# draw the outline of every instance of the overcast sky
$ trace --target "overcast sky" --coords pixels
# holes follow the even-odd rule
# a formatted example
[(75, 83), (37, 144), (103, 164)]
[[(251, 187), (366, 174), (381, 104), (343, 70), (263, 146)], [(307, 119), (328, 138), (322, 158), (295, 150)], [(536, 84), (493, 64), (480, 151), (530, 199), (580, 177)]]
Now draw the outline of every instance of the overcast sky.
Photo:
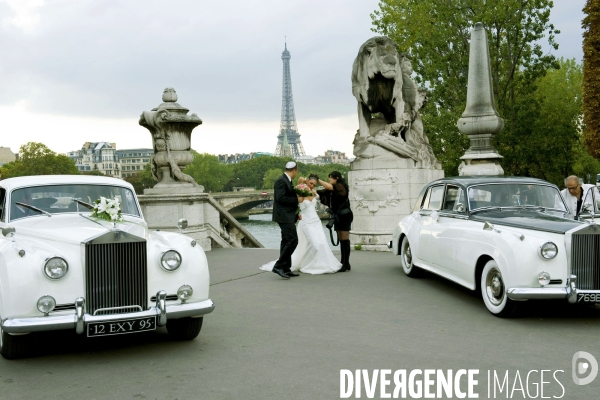
[[(357, 128), (356, 103), (351, 93), (350, 73), (353, 60), (360, 45), (373, 35), (370, 14), (377, 8), (378, 0), (231, 0), (225, 1), (182, 0), (0, 0), (0, 146), (9, 146), (16, 152), (21, 144), (31, 141), (43, 142), (56, 152), (76, 151), (86, 141), (117, 142), (117, 148), (152, 147), (150, 133), (138, 125), (139, 114), (160, 104), (164, 87), (175, 87), (180, 103), (204, 121), (192, 133), (192, 147), (199, 152), (220, 153), (274, 152), (279, 128), (281, 105), (282, 67), (281, 55), (286, 34), (290, 53), (295, 110), (301, 139), (307, 154), (316, 156), (328, 149), (342, 150), (351, 156), (353, 136)], [(553, 54), (582, 61), (581, 11), (586, 0), (556, 0), (551, 20), (562, 32), (557, 38), (560, 48)]]

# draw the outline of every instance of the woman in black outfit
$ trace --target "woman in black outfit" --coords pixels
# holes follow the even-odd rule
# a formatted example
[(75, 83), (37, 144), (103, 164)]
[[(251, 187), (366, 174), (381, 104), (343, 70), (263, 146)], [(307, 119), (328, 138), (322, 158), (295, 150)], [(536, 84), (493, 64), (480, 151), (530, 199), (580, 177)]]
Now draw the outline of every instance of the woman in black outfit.
[(342, 272), (352, 270), (349, 262), (350, 252), (350, 246), (349, 233), (353, 219), (353, 214), (350, 207), (349, 196), (349, 188), (340, 172), (334, 171), (329, 174), (329, 183), (319, 179), (319, 183), (327, 190), (320, 194), (321, 202), (330, 208), (337, 217), (335, 221), (334, 228), (337, 232), (338, 238), (340, 243), (342, 268), (337, 272)]

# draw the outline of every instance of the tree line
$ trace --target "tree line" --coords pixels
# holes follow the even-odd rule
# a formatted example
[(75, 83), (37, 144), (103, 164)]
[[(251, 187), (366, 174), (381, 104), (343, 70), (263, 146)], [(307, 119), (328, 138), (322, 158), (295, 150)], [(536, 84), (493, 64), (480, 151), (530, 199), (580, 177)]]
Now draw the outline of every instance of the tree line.
[[(236, 187), (251, 187), (258, 190), (263, 189), (272, 189), (274, 182), (283, 172), (285, 164), (293, 159), (269, 156), (259, 157), (234, 164), (221, 164), (216, 156), (207, 153), (202, 154), (192, 150), (193, 162), (184, 168), (184, 173), (192, 176), (197, 183), (204, 186), (206, 192), (232, 191)], [(0, 169), (0, 177), (4, 179), (12, 177), (35, 175), (79, 174), (104, 175), (97, 171), (79, 172), (73, 160), (64, 155), (55, 153), (44, 144), (36, 142), (30, 142), (21, 146), (19, 152), (19, 158), (15, 161), (4, 164)], [(318, 175), (325, 180), (330, 172), (339, 171), (346, 177), (349, 170), (348, 166), (333, 164), (321, 166), (298, 163), (299, 176), (307, 176), (312, 173)], [(142, 194), (144, 189), (153, 187), (156, 183), (152, 175), (149, 163), (141, 171), (124, 179), (133, 185), (138, 194)]]

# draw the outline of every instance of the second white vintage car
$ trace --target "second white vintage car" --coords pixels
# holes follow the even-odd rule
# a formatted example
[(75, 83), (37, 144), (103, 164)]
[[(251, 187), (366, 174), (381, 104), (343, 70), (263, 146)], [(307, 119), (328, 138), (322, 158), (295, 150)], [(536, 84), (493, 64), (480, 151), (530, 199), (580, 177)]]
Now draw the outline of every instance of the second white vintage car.
[[(83, 176), (35, 176), (0, 180), (0, 334), (0, 353), (6, 358), (17, 358), (27, 354), (29, 333), (56, 330), (72, 330), (89, 337), (125, 334), (152, 330), (165, 325), (169, 333), (177, 339), (188, 340), (195, 338), (201, 330), (204, 315), (213, 311), (215, 305), (209, 298), (209, 269), (204, 251), (192, 238), (179, 233), (148, 230), (132, 185), (122, 180), (105, 177)], [(93, 217), (90, 207), (100, 198), (119, 200), (122, 222), (112, 222)]]
[(600, 303), (600, 227), (594, 221), (598, 203), (597, 190), (593, 187), (585, 194), (581, 214), (575, 220), (555, 185), (539, 179), (512, 177), (459, 177), (441, 179), (430, 183), (423, 189), (411, 214), (403, 218), (395, 229), (390, 246), (394, 254), (400, 255), (402, 267), (407, 276), (414, 277), (421, 269), (430, 271), (480, 293), (488, 310), (496, 316), (510, 316), (521, 301), (532, 299), (565, 299), (572, 303)]

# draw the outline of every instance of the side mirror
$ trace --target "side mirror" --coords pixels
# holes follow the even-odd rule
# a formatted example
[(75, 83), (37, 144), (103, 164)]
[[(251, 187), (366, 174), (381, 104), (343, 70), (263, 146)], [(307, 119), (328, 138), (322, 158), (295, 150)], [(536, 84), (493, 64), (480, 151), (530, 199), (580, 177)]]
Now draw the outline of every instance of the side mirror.
[(464, 205), (461, 203), (457, 203), (455, 206), (455, 210), (458, 212), (464, 212)]
[(182, 232), (182, 230), (187, 228), (188, 227), (188, 223), (187, 219), (181, 218), (183, 219), (179, 219), (177, 225), (179, 227), (180, 231), (181, 234)]
[(591, 203), (585, 203), (583, 206), (582, 211), (586, 212), (591, 213), (593, 209), (593, 207)]
[(16, 230), (14, 227), (8, 226), (4, 228), (3, 227), (2, 232), (3, 236), (10, 238), (11, 237), (15, 234)]

